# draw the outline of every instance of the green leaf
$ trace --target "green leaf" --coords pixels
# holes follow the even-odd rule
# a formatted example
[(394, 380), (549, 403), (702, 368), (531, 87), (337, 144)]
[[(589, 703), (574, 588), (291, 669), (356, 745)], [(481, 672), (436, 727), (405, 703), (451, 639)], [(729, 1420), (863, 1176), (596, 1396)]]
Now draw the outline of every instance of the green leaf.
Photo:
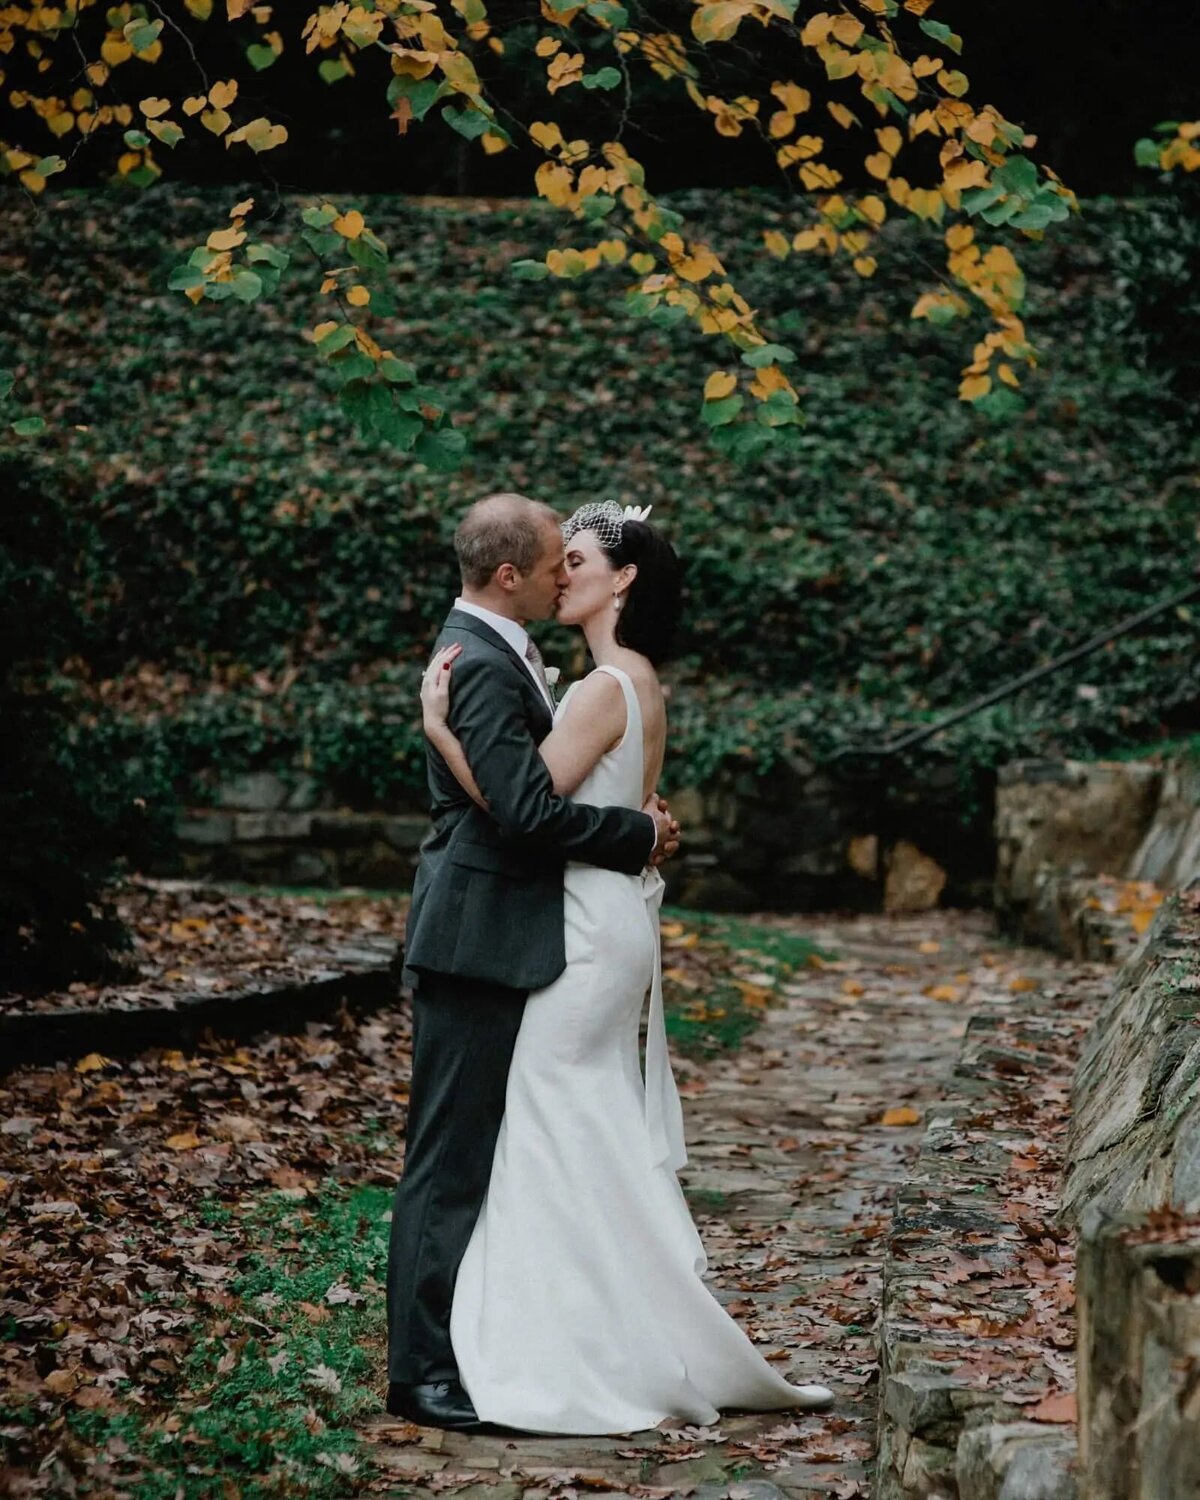
[(743, 363), (753, 368), (759, 368), (772, 364), (784, 364), (796, 361), (796, 354), (788, 348), (779, 344), (769, 343), (746, 351), (741, 356)]
[(701, 418), (709, 427), (720, 427), (732, 422), (744, 405), (744, 397), (739, 393), (735, 393), (723, 399), (713, 402), (705, 402), (701, 410)]
[(617, 31), (627, 28), (629, 23), (629, 14), (625, 6), (616, 0), (592, 0), (586, 7), (586, 13), (600, 24)]
[(280, 270), (285, 269), (291, 260), (288, 253), (275, 247), (258, 243), (253, 243), (247, 246), (246, 252), (247, 260), (252, 263), (264, 262)]
[(257, 71), (263, 71), (273, 65), (277, 60), (279, 54), (269, 45), (258, 43), (253, 43), (246, 48), (246, 56), (252, 67)]
[(33, 166), (32, 171), (43, 177), (48, 177), (66, 169), (66, 161), (59, 155), (50, 155), (39, 159)]
[(1151, 138), (1142, 138), (1135, 143), (1134, 154), (1136, 164), (1140, 166), (1155, 169), (1160, 166), (1160, 146)]
[(961, 197), (961, 204), (964, 211), (970, 216), (978, 215), (1000, 201), (1005, 195), (1003, 189), (995, 185), (994, 181), (989, 186), (966, 190)]
[(475, 109), (459, 110), (448, 104), (442, 111), (442, 117), (455, 131), (469, 140), (474, 140), (491, 129), (492, 123), (488, 116)]
[(547, 278), (550, 274), (548, 267), (541, 261), (530, 259), (522, 259), (512, 263), (511, 268), (512, 273), (516, 279), (527, 280), (541, 280)]
[(379, 371), (385, 381), (395, 384), (407, 384), (416, 380), (416, 372), (412, 364), (393, 358), (383, 358), (378, 367)]
[(344, 357), (331, 359), (330, 364), (337, 379), (343, 384), (356, 379), (369, 380), (375, 371), (375, 362), (369, 357), (356, 349), (353, 353), (347, 352)]
[(167, 282), (170, 290), (185, 290), (203, 285), (206, 279), (203, 273), (196, 266), (185, 264), (174, 268), (171, 272)]
[(338, 216), (337, 210), (331, 205), (326, 204), (321, 206), (313, 205), (304, 208), (301, 215), (303, 223), (314, 229), (323, 229), (332, 223)]
[(437, 472), (450, 472), (459, 466), (465, 453), (467, 444), (465, 434), (452, 427), (447, 426), (423, 433), (418, 437), (413, 450), (414, 457)]
[(394, 107), (402, 97), (407, 99), (414, 117), (418, 120), (423, 120), (431, 107), (447, 93), (452, 91), (445, 81), (430, 78), (418, 80), (396, 75), (391, 81), (387, 90), (387, 101)]
[(1039, 184), (1039, 174), (1036, 166), (1028, 157), (1016, 156), (1008, 159), (994, 174), (993, 181), (1007, 193), (1033, 194), (1037, 189)]
[(616, 206), (616, 199), (610, 195), (602, 194), (596, 194), (582, 201), (582, 217), (587, 222), (596, 222), (608, 216)]
[(5, 400), (11, 393), (15, 384), (15, 374), (12, 370), (6, 369), (0, 369), (0, 400)]
[(263, 290), (263, 283), (261, 277), (254, 272), (243, 267), (238, 269), (230, 284), (233, 296), (246, 303), (256, 300), (261, 294)]
[(796, 398), (791, 393), (784, 391), (775, 391), (759, 404), (755, 413), (756, 420), (759, 424), (773, 428), (793, 424), (801, 420)]
[(946, 24), (932, 20), (923, 18), (919, 23), (921, 30), (926, 34), (958, 54), (962, 53), (962, 38), (957, 34)]
[(609, 65), (595, 72), (583, 74), (580, 81), (585, 89), (592, 90), (598, 89), (607, 91), (618, 87), (622, 82), (622, 73), (616, 68)]
[(45, 430), (46, 424), (43, 418), (39, 416), (31, 416), (16, 420), (11, 424), (13, 432), (22, 437), (37, 436)]
[(388, 261), (388, 254), (386, 246), (370, 229), (364, 231), (357, 239), (347, 242), (348, 257), (356, 264), (367, 269), (386, 269)]
[(162, 20), (150, 21), (138, 20), (127, 23), (122, 29), (126, 40), (136, 53), (140, 54), (148, 50), (157, 40), (165, 24)]
[(318, 71), (320, 78), (327, 84), (331, 85), (350, 75), (350, 70), (344, 61), (337, 59), (326, 59), (319, 64)]
[(124, 132), (123, 138), (126, 145), (132, 149), (142, 149), (150, 144), (150, 137), (140, 130), (136, 129), (129, 129)]
[(328, 331), (324, 336), (317, 340), (315, 346), (323, 357), (327, 358), (344, 348), (355, 339), (356, 329), (350, 324), (343, 323)]

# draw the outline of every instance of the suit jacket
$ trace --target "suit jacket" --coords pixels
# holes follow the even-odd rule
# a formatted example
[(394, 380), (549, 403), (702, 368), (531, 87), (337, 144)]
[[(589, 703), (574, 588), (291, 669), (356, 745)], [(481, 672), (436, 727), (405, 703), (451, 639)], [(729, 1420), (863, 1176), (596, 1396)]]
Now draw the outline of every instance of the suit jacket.
[(573, 860), (629, 874), (639, 874), (653, 850), (653, 821), (640, 811), (579, 805), (557, 794), (537, 747), (553, 728), (553, 716), (524, 662), (498, 632), (472, 614), (451, 610), (436, 645), (460, 644), (464, 649), (454, 663), (450, 721), (490, 811), (481, 810), (461, 788), (438, 751), (427, 744), (427, 764), (433, 826), (421, 847), (406, 938), (405, 977), (415, 983), (423, 971), (476, 979), (524, 990), (541, 989), (565, 970), (563, 878), (566, 861)]

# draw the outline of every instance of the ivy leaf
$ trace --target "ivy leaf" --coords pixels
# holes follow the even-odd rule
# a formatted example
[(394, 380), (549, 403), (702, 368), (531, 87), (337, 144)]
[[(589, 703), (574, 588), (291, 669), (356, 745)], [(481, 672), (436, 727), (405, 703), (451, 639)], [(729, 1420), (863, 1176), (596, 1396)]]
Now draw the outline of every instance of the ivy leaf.
[(0, 369), (0, 400), (5, 400), (11, 393), (15, 384), (15, 375), (13, 371), (8, 369)]
[(45, 430), (46, 424), (43, 418), (39, 416), (31, 416), (16, 420), (11, 424), (13, 432), (22, 437), (37, 436)]
[(771, 364), (795, 362), (797, 356), (793, 351), (779, 344), (769, 343), (746, 351), (741, 356), (743, 363), (755, 369)]
[(744, 397), (738, 392), (723, 399), (705, 402), (701, 412), (702, 420), (710, 427), (719, 427), (733, 422), (744, 405)]
[(516, 279), (532, 281), (546, 279), (550, 274), (549, 268), (541, 261), (530, 259), (521, 259), (512, 263), (511, 268), (512, 273)]
[(252, 67), (257, 71), (261, 72), (273, 65), (276, 61), (279, 54), (270, 46), (260, 43), (253, 43), (246, 48), (246, 56)]
[(417, 440), (413, 450), (414, 457), (425, 463), (436, 472), (450, 472), (458, 467), (465, 453), (467, 444), (465, 434), (452, 427), (447, 426), (431, 431), (424, 432)]
[(580, 80), (584, 88), (590, 90), (611, 90), (619, 86), (622, 81), (622, 73), (616, 68), (609, 65), (593, 73), (585, 73)]
[(922, 18), (919, 23), (921, 30), (940, 43), (948, 47), (956, 53), (961, 54), (963, 45), (961, 36), (957, 34), (946, 24), (926, 18)]
[(474, 140), (491, 129), (491, 122), (486, 115), (476, 109), (458, 110), (449, 105), (441, 111), (443, 120), (462, 136), (469, 140)]

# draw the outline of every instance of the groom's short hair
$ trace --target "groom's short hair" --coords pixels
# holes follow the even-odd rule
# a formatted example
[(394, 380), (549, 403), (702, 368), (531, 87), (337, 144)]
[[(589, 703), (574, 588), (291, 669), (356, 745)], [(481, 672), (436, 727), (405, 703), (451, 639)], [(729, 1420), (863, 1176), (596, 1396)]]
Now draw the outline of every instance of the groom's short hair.
[(523, 574), (530, 573), (541, 557), (547, 521), (558, 524), (560, 519), (550, 506), (516, 493), (500, 492), (486, 496), (472, 505), (455, 531), (454, 545), (464, 585), (474, 588), (487, 587), (499, 567), (506, 562)]

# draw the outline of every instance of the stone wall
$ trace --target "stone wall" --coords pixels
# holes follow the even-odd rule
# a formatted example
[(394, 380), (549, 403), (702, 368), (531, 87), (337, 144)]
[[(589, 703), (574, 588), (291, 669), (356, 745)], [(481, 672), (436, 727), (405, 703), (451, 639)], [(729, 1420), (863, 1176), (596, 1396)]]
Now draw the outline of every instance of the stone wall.
[(1169, 1208), (1187, 1213), (1200, 1212), (1200, 891), (1171, 898), (1161, 911), (1143, 948), (1126, 964), (1088, 1041), (1072, 1092), (1072, 1121), (1063, 1202), (1065, 1214), (1085, 1227), (1125, 1211)]
[[(994, 856), (991, 828), (991, 787), (985, 783), (962, 791), (956, 767), (933, 765), (906, 779), (888, 782), (842, 779), (796, 755), (781, 760), (766, 778), (731, 770), (705, 789), (671, 791), (672, 806), (685, 828), (684, 852), (666, 869), (671, 902), (709, 910), (925, 909), (938, 904), (984, 904), (989, 898)], [(267, 770), (233, 778), (216, 788), (213, 807), (189, 810), (180, 823), (178, 861), (160, 873), (277, 884), (403, 888), (409, 886), (427, 819), (419, 805), (383, 810), (337, 808), (304, 776), (287, 779)]]
[(1081, 762), (1017, 761), (1001, 769), (996, 798), (996, 875), (993, 904), (1003, 925), (1015, 935), (1077, 957), (1120, 962), (1145, 930), (1161, 890), (1179, 889), (1200, 876), (1200, 765), (1135, 762)]

